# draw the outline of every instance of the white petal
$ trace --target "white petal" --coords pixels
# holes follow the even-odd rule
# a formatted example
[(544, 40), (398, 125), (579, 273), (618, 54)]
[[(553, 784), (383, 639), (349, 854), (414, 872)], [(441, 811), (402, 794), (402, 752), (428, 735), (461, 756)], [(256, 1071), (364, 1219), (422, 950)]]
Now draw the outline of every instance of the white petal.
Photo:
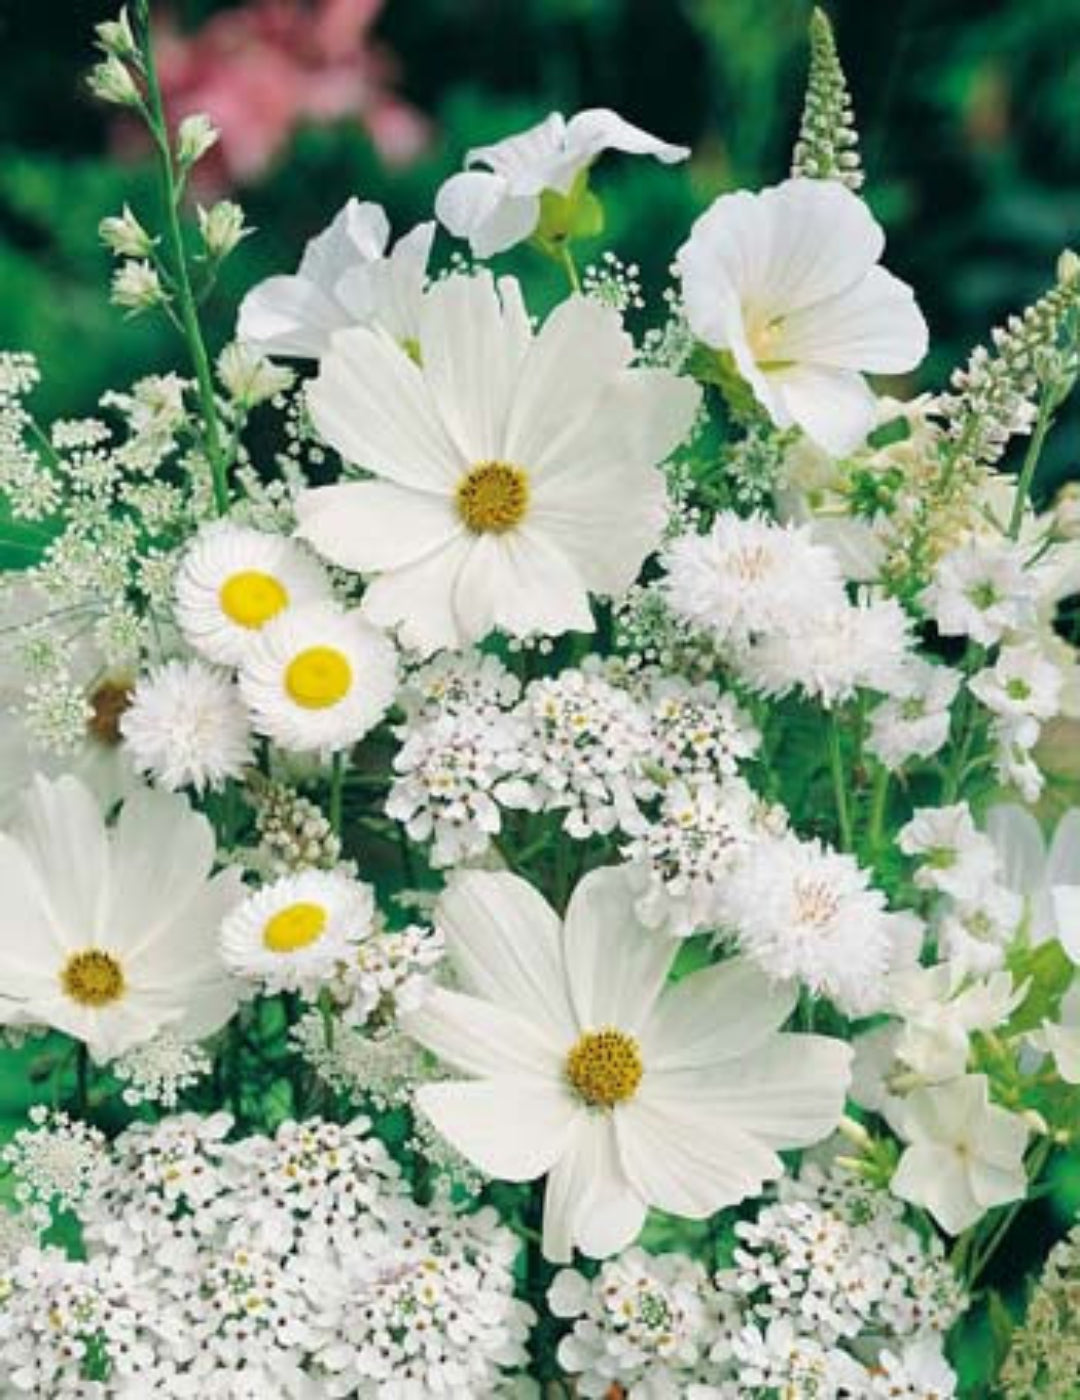
[(585, 109), (570, 120), (566, 129), (566, 147), (591, 160), (607, 148), (631, 154), (652, 156), (666, 164), (679, 162), (688, 158), (690, 151), (688, 147), (667, 143), (627, 121), (610, 108)]
[(445, 1138), (484, 1173), (502, 1181), (529, 1181), (545, 1174), (566, 1149), (577, 1120), (583, 1112), (566, 1091), (519, 1079), (506, 1078), (457, 1083), (441, 1082), (421, 1086), (416, 1095), (418, 1105)]
[(443, 184), (436, 197), (435, 210), (438, 219), (453, 235), (469, 239), (474, 254), (480, 258), (490, 257), (511, 247), (531, 235), (539, 220), (540, 208), (538, 197), (533, 194), (511, 195), (503, 177), (485, 172), (468, 171), (452, 177)]
[(209, 822), (180, 795), (145, 788), (126, 799), (111, 839), (109, 902), (104, 934), (110, 945), (132, 952), (154, 939), (161, 928), (177, 918), (202, 890), (213, 865), (216, 842)]
[(1065, 813), (1058, 822), (1051, 844), (1047, 865), (1047, 882), (1051, 885), (1080, 885), (1080, 808), (1074, 807)]
[(969, 1183), (974, 1198), (984, 1210), (1021, 1199), (1027, 1194), (1028, 1178), (1020, 1156), (1015, 1156), (1005, 1165), (999, 1165), (980, 1157), (971, 1162), (969, 1168)]
[(348, 324), (348, 318), (340, 305), (312, 282), (298, 276), (281, 276), (268, 278), (250, 290), (241, 303), (238, 315), (236, 338), (266, 354), (316, 359), (328, 349), (332, 334)]
[(540, 533), (525, 526), (501, 535), (488, 533), (473, 537), (454, 588), (453, 607), (462, 637), (478, 642), (496, 627), (516, 637), (535, 633), (557, 635), (570, 630), (590, 632), (595, 628), (586, 589), (575, 565)]
[(949, 1234), (957, 1235), (981, 1217), (983, 1209), (975, 1199), (967, 1177), (955, 1152), (934, 1143), (918, 1142), (906, 1147), (890, 1184), (890, 1191), (900, 1199), (926, 1208)]
[(928, 329), (910, 287), (883, 269), (875, 266), (855, 285), (831, 297), (784, 316), (774, 347), (770, 347), (770, 358), (880, 373), (900, 373), (913, 369), (924, 357), (928, 343)]
[(462, 635), (453, 606), (454, 587), (472, 548), (471, 536), (454, 536), (450, 543), (413, 563), (382, 573), (370, 583), (363, 597), (361, 609), (365, 617), (376, 625), (389, 628), (397, 627), (402, 644), (426, 655), (440, 648), (459, 648), (468, 640)]
[(1062, 885), (1052, 888), (1050, 895), (1059, 940), (1071, 960), (1080, 965), (1080, 885)]
[(313, 420), (320, 433), (344, 458), (403, 486), (445, 494), (454, 490), (464, 468), (461, 459), (446, 434), (423, 376), (406, 352), (386, 333), (365, 327), (337, 332), (315, 378), (308, 386), (307, 394)]
[(297, 500), (298, 537), (307, 540), (322, 557), (343, 568), (362, 573), (397, 568), (412, 563), (440, 549), (464, 532), (450, 496), (415, 490), (391, 482), (365, 481), (321, 487), (304, 491)]
[(299, 275), (329, 291), (335, 287), (343, 274), (359, 260), (370, 261), (382, 256), (390, 234), (389, 223), (384, 210), (377, 204), (350, 198), (327, 228), (308, 243), (298, 269)]
[(22, 997), (39, 993), (45, 987), (55, 988), (56, 972), (70, 946), (68, 940), (60, 936), (49, 915), (46, 897), (38, 876), (21, 847), (9, 836), (0, 834), (0, 992), (0, 1019), (7, 1007), (6, 997)]
[(510, 1075), (558, 1083), (566, 1051), (565, 1039), (557, 1040), (539, 1026), (538, 1021), (492, 1002), (438, 987), (429, 993), (418, 1008), (399, 1017), (403, 1030), (456, 1070), (470, 1075), (496, 1077)]
[(994, 845), (1001, 867), (1002, 877), (1010, 889), (1022, 894), (1033, 895), (1040, 889), (1045, 880), (1047, 863), (1045, 846), (1039, 825), (1033, 814), (1017, 804), (1003, 803), (990, 808), (985, 821), (986, 831)]
[(454, 876), (436, 907), (436, 923), (446, 936), (450, 956), (465, 989), (513, 1011), (542, 1028), (545, 1035), (569, 1048), (578, 1032), (567, 997), (561, 953), (561, 928), (556, 914), (539, 893), (523, 879), (507, 872), (465, 871)]
[(578, 884), (568, 905), (563, 940), (567, 982), (580, 1026), (585, 1029), (610, 1026), (635, 1034), (647, 1021), (674, 958), (677, 943), (642, 925), (635, 912), (635, 896), (625, 867), (603, 867), (589, 873)]
[(843, 456), (860, 445), (876, 422), (876, 400), (860, 374), (851, 371), (796, 364), (786, 369), (769, 371), (765, 376), (773, 393), (790, 421), (794, 422), (816, 443), (834, 456)]
[(68, 775), (53, 781), (38, 777), (31, 786), (13, 832), (36, 868), (58, 938), (68, 949), (91, 945), (102, 932), (108, 894), (109, 858), (105, 827), (96, 799), (82, 783)]
[(747, 958), (735, 958), (693, 973), (664, 988), (641, 1034), (642, 1049), (651, 1071), (703, 1068), (752, 1053), (789, 1018), (798, 997), (794, 986), (773, 983)]
[(644, 1223), (647, 1205), (629, 1183), (619, 1158), (614, 1125), (610, 1115), (583, 1112), (562, 1155), (552, 1168), (546, 1186), (543, 1227), (543, 1253), (551, 1262), (569, 1262), (574, 1245), (593, 1258), (609, 1256), (634, 1242)]

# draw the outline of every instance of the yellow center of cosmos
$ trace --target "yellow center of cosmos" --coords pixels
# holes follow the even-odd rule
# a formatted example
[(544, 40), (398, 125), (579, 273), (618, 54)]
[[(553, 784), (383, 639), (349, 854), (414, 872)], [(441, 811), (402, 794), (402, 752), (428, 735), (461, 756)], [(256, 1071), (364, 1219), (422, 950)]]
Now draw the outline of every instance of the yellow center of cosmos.
[(638, 1088), (644, 1070), (638, 1044), (632, 1037), (616, 1029), (605, 1028), (583, 1033), (568, 1054), (565, 1066), (567, 1079), (580, 1096), (591, 1105), (609, 1107), (632, 1097)]
[(64, 993), (79, 1005), (94, 1008), (106, 1006), (120, 999), (125, 991), (125, 980), (121, 964), (110, 954), (94, 948), (70, 955), (60, 974), (60, 981)]
[(294, 702), (305, 709), (318, 710), (328, 708), (340, 702), (349, 693), (353, 678), (352, 668), (347, 657), (334, 647), (316, 646), (301, 651), (290, 662), (285, 673), (285, 689)]
[(255, 570), (247, 570), (230, 576), (221, 586), (219, 596), (222, 609), (228, 618), (239, 626), (251, 630), (258, 630), (287, 607), (289, 600), (288, 592), (282, 583), (270, 574)]
[(457, 488), (456, 501), (458, 511), (467, 528), (474, 533), (505, 533), (520, 523), (527, 511), (529, 500), (529, 486), (527, 474), (521, 469), (506, 463), (494, 461), (474, 465), (461, 480)]
[(308, 946), (318, 940), (324, 933), (328, 920), (326, 911), (321, 905), (311, 902), (299, 902), (282, 909), (267, 922), (263, 931), (264, 946), (275, 953), (290, 953)]

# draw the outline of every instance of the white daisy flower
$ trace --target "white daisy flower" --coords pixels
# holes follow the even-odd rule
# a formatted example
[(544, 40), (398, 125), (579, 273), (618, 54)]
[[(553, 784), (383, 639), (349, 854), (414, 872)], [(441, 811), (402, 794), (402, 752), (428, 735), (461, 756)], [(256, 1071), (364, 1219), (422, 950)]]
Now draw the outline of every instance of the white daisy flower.
[(114, 829), (107, 828), (94, 795), (75, 778), (63, 777), (55, 781), (35, 780), (11, 835), (0, 835), (0, 979), (5, 997), (0, 1014), (5, 1020), (51, 1026), (84, 1042), (96, 1060), (109, 1060), (167, 1028), (182, 1040), (195, 1040), (216, 1031), (232, 1015), (237, 994), (217, 951), (217, 930), (243, 892), (237, 870), (212, 875), (216, 847), (210, 823), (180, 796), (143, 789), (126, 800)]
[(129, 756), (136, 770), (150, 777), (157, 785), (173, 791), (191, 785), (199, 794), (207, 788), (218, 789), (229, 779), (239, 777), (252, 758), (252, 736), (248, 718), (233, 681), (199, 662), (172, 660), (138, 679), (128, 707), (120, 718), (120, 730)]
[(875, 400), (862, 372), (898, 374), (915, 368), (927, 351), (927, 327), (910, 288), (878, 265), (885, 237), (866, 205), (840, 182), (794, 178), (756, 194), (742, 191), (720, 197), (696, 222), (676, 258), (687, 315), (693, 332), (708, 345), (729, 354), (735, 369), (779, 428), (796, 425), (832, 455), (844, 455), (859, 445), (876, 421)]
[(818, 1141), (836, 1126), (849, 1076), (850, 1047), (830, 1038), (777, 1033), (794, 1007), (794, 994), (774, 989), (747, 961), (728, 961), (665, 985), (678, 944), (644, 928), (634, 911), (634, 895), (625, 868), (608, 867), (587, 875), (572, 896), (564, 925), (531, 885), (508, 873), (471, 871), (460, 874), (440, 901), (437, 914), (462, 991), (437, 989), (401, 1022), (406, 1031), (471, 1080), (427, 1084), (417, 1092), (418, 1105), (445, 1137), (482, 1171), (496, 1179), (524, 1182), (547, 1174), (543, 1250), (549, 1260), (567, 1262), (575, 1245), (595, 1257), (612, 1253), (634, 1241), (650, 1206), (689, 1218), (703, 1218), (756, 1192), (784, 1170), (776, 1151)]
[(177, 622), (189, 643), (208, 660), (232, 667), (241, 661), (262, 629), (292, 606), (329, 597), (329, 585), (322, 567), (291, 539), (223, 521), (206, 526), (196, 538), (180, 565), (175, 585)]
[(558, 307), (534, 336), (513, 279), (496, 286), (486, 273), (446, 278), (426, 292), (421, 313), (419, 363), (388, 337), (366, 328), (339, 333), (309, 391), (310, 412), (321, 434), (346, 457), (379, 479), (307, 490), (298, 500), (299, 532), (326, 558), (347, 569), (377, 575), (362, 600), (365, 613), (377, 625), (401, 625), (402, 642), (423, 651), (460, 647), (498, 628), (515, 635), (593, 630), (588, 592), (618, 596), (628, 588), (663, 529), (665, 488), (657, 465), (678, 445), (693, 421), (699, 399), (698, 387), (663, 370), (630, 369), (634, 346), (615, 311), (576, 296)]
[(220, 939), (221, 956), (226, 966), (238, 977), (268, 992), (297, 991), (313, 998), (343, 964), (355, 956), (356, 945), (372, 933), (375, 900), (369, 886), (333, 872), (310, 870), (287, 876), (249, 896), (222, 924)]
[(393, 701), (397, 684), (397, 663), (394, 645), (379, 631), (364, 621), (356, 611), (344, 612), (330, 603), (314, 602), (290, 609), (265, 627), (252, 644), (237, 673), (242, 697), (249, 710), (255, 730), (290, 751), (328, 753), (352, 746), (379, 722)]
[[(541, 219), (543, 191), (569, 196), (578, 178), (605, 149), (653, 157), (666, 164), (686, 160), (690, 149), (665, 142), (629, 123), (610, 109), (588, 109), (567, 120), (556, 111), (530, 129), (491, 145), (468, 151), (465, 171), (448, 179), (438, 191), (435, 208), (438, 219), (453, 235), (468, 239), (475, 258), (488, 258), (531, 236)], [(486, 170), (469, 169), (476, 165), (487, 166)]]
[(380, 205), (351, 198), (326, 229), (308, 243), (296, 275), (271, 277), (250, 290), (240, 306), (236, 337), (264, 353), (304, 358), (320, 358), (328, 349), (334, 332), (345, 327), (377, 322), (401, 343), (415, 341), (420, 303), (435, 226), (433, 221), (419, 225), (387, 251), (391, 227)]

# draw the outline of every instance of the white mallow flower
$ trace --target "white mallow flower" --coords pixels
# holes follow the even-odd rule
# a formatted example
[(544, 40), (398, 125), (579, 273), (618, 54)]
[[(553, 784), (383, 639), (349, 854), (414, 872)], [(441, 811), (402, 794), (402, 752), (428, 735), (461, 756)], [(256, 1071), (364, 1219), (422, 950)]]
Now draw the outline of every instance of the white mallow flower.
[(666, 164), (684, 161), (690, 153), (688, 148), (664, 142), (628, 122), (610, 109), (588, 109), (567, 120), (556, 111), (533, 127), (491, 145), (470, 150), (466, 157), (466, 167), (486, 166), (480, 170), (469, 168), (445, 181), (437, 195), (435, 208), (438, 219), (453, 235), (468, 239), (475, 258), (486, 258), (509, 248), (532, 235), (541, 219), (543, 194), (546, 190), (567, 197), (578, 178), (605, 149), (653, 157)]
[(907, 1144), (890, 1185), (893, 1195), (926, 1209), (948, 1234), (957, 1235), (981, 1218), (987, 1210), (1024, 1197), (1028, 1183), (1023, 1159), (1030, 1131), (1021, 1118), (990, 1102), (986, 1075), (965, 1075), (939, 1085), (917, 1089), (902, 1100), (892, 1100), (887, 1110), (893, 1127)]
[(177, 623), (190, 645), (209, 661), (231, 667), (241, 661), (264, 626), (296, 605), (330, 597), (329, 583), (320, 564), (294, 540), (224, 521), (205, 526), (186, 552), (178, 570), (175, 587)]
[(240, 305), (236, 337), (264, 353), (303, 358), (320, 358), (329, 348), (334, 332), (349, 326), (378, 324), (402, 344), (415, 341), (420, 304), (435, 227), (434, 222), (423, 223), (399, 239), (389, 253), (390, 224), (381, 205), (350, 199), (326, 229), (308, 243), (296, 274), (273, 276), (250, 290)]
[(976, 538), (943, 556), (937, 565), (933, 581), (922, 593), (921, 601), (943, 635), (968, 637), (982, 645), (994, 645), (1008, 632), (1032, 627), (1036, 623), (1039, 594), (1039, 581), (1036, 573), (1027, 567), (1028, 548), (1007, 541)]
[(728, 961), (665, 985), (678, 944), (642, 927), (625, 867), (607, 867), (588, 874), (572, 895), (564, 925), (532, 886), (512, 874), (474, 871), (457, 876), (436, 911), (462, 990), (437, 989), (402, 1022), (405, 1030), (470, 1080), (424, 1085), (417, 1103), (441, 1133), (482, 1171), (499, 1180), (526, 1181), (547, 1175), (543, 1250), (551, 1261), (567, 1262), (575, 1245), (593, 1257), (611, 1254), (635, 1240), (650, 1205), (683, 1217), (703, 1218), (746, 1197), (783, 1173), (777, 1151), (818, 1141), (838, 1123), (849, 1075), (850, 1047), (832, 1038), (778, 1033), (794, 1007), (795, 993), (776, 989), (745, 960)]
[(1080, 808), (1072, 808), (1060, 818), (1049, 845), (1045, 842), (1038, 821), (1030, 812), (1015, 804), (998, 804), (987, 813), (986, 829), (997, 853), (1001, 867), (1001, 881), (1025, 901), (1027, 934), (1031, 942), (1037, 944), (1052, 938), (1058, 938), (1074, 962), (1080, 962)]
[(316, 602), (288, 610), (261, 630), (245, 658), (238, 675), (241, 696), (249, 709), (254, 729), (292, 752), (327, 754), (349, 748), (377, 724), (392, 704), (397, 684), (397, 656), (391, 641), (354, 611), (345, 612), (328, 603)]
[(356, 959), (358, 945), (373, 932), (374, 899), (371, 887), (334, 872), (309, 870), (279, 880), (248, 896), (223, 923), (220, 936), (221, 959), (238, 978), (270, 993), (297, 991), (314, 998), (343, 966)]
[(900, 673), (895, 693), (874, 708), (871, 714), (867, 748), (889, 771), (896, 771), (913, 758), (928, 758), (940, 750), (948, 739), (951, 722), (951, 706), (959, 689), (961, 678), (958, 672), (946, 666), (930, 663), (915, 655), (908, 655)]
[(1033, 642), (1003, 646), (994, 665), (978, 672), (969, 682), (969, 688), (979, 701), (1006, 723), (1013, 742), (1029, 749), (1036, 742), (1041, 724), (1058, 713), (1062, 688), (1062, 678), (1059, 668), (1046, 658), (1042, 648)]
[(313, 420), (326, 441), (377, 479), (308, 490), (298, 500), (299, 531), (323, 556), (344, 568), (375, 576), (363, 598), (364, 613), (378, 625), (399, 625), (403, 644), (427, 652), (480, 639), (496, 627), (514, 635), (593, 630), (588, 594), (621, 595), (629, 586), (663, 531), (665, 488), (658, 466), (687, 434), (699, 403), (698, 387), (663, 370), (629, 368), (635, 350), (615, 311), (578, 296), (561, 304), (534, 335), (514, 280), (496, 286), (487, 272), (446, 278), (424, 293), (419, 332), (419, 363), (383, 333), (362, 328), (338, 333), (308, 393)]
[(863, 1016), (882, 1009), (888, 975), (916, 962), (922, 935), (921, 923), (911, 915), (889, 913), (884, 895), (869, 886), (869, 878), (853, 857), (789, 835), (754, 843), (720, 886), (720, 922), (736, 934), (741, 948), (772, 981), (795, 981), (834, 1002), (846, 1015)]
[(927, 352), (927, 327), (910, 288), (879, 265), (885, 236), (864, 202), (838, 182), (794, 178), (756, 194), (742, 191), (719, 197), (696, 222), (676, 258), (687, 316), (694, 333), (706, 344), (730, 355), (735, 369), (779, 428), (797, 425), (820, 446), (838, 457), (858, 447), (876, 421), (875, 400), (862, 372), (901, 373), (913, 369)]
[(222, 787), (228, 779), (239, 777), (253, 757), (253, 742), (248, 717), (232, 679), (198, 662), (173, 660), (140, 677), (119, 723), (127, 753), (137, 771), (150, 777), (157, 785), (173, 791), (190, 785), (198, 792)]
[(126, 799), (114, 829), (108, 828), (92, 793), (76, 779), (64, 777), (52, 782), (37, 778), (10, 835), (0, 835), (0, 979), (4, 995), (0, 1016), (9, 1021), (48, 1025), (84, 1042), (96, 1060), (109, 1060), (167, 1028), (181, 1039), (194, 1040), (217, 1030), (233, 1012), (237, 994), (217, 951), (217, 929), (243, 893), (239, 873), (231, 869), (212, 876), (216, 845), (210, 823), (179, 796), (145, 789)]

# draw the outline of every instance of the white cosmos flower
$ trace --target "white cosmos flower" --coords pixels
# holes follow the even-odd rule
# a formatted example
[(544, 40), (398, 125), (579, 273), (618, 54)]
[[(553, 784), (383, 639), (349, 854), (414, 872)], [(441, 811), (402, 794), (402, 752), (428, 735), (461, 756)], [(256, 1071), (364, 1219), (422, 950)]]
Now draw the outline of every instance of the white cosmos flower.
[(917, 1089), (901, 1101), (892, 1100), (888, 1112), (891, 1124), (908, 1143), (891, 1183), (891, 1190), (898, 1198), (926, 1208), (946, 1232), (957, 1236), (990, 1209), (1024, 1197), (1028, 1183), (1023, 1159), (1030, 1131), (1018, 1116), (990, 1102), (986, 1075), (965, 1075), (943, 1084)]
[(849, 1075), (851, 1048), (835, 1039), (778, 1033), (793, 1007), (795, 994), (773, 988), (748, 962), (732, 960), (665, 984), (678, 944), (644, 928), (634, 913), (634, 895), (625, 867), (608, 867), (588, 874), (572, 895), (564, 925), (531, 885), (508, 873), (471, 871), (457, 876), (436, 911), (462, 990), (437, 989), (402, 1022), (406, 1031), (472, 1080), (424, 1085), (418, 1092), (418, 1105), (457, 1149), (493, 1178), (524, 1182), (547, 1174), (543, 1249), (549, 1260), (567, 1262), (575, 1245), (590, 1255), (605, 1256), (633, 1242), (650, 1206), (691, 1218), (703, 1218), (754, 1193), (784, 1170), (776, 1151), (819, 1141), (837, 1124)]
[(371, 934), (375, 902), (370, 887), (337, 873), (309, 870), (281, 879), (249, 896), (225, 921), (221, 930), (221, 952), (224, 963), (237, 976), (270, 992), (299, 991), (314, 997), (340, 965), (355, 957), (356, 945)]
[(315, 602), (288, 610), (263, 629), (250, 648), (237, 674), (242, 697), (249, 708), (254, 729), (289, 751), (331, 753), (351, 746), (379, 722), (393, 701), (397, 683), (396, 651), (385, 635), (363, 620), (356, 611), (344, 612), (331, 604)]
[(239, 777), (252, 758), (252, 737), (247, 715), (232, 679), (200, 662), (173, 660), (138, 678), (130, 703), (119, 720), (125, 748), (136, 770), (153, 778), (158, 785), (172, 791), (191, 785), (197, 792), (221, 787), (227, 779)]
[(685, 160), (690, 153), (687, 147), (671, 145), (630, 124), (610, 109), (587, 109), (566, 121), (560, 113), (553, 113), (532, 128), (494, 144), (468, 151), (465, 166), (486, 165), (486, 170), (468, 169), (444, 182), (436, 198), (436, 216), (452, 234), (469, 240), (474, 257), (488, 258), (531, 236), (541, 218), (541, 194), (548, 189), (564, 196), (570, 193), (576, 179), (605, 149), (650, 156), (668, 164)]
[(309, 242), (296, 274), (273, 276), (250, 290), (240, 306), (236, 337), (264, 353), (304, 358), (318, 358), (328, 349), (334, 332), (344, 327), (377, 322), (400, 342), (415, 340), (418, 311), (436, 224), (423, 223), (398, 240), (392, 251), (386, 252), (391, 228), (380, 205), (351, 198), (325, 230)]
[(293, 540), (224, 521), (205, 526), (190, 547), (179, 568), (175, 588), (177, 621), (188, 642), (207, 659), (221, 665), (238, 665), (263, 627), (292, 606), (329, 597), (329, 585), (321, 565)]
[(217, 929), (243, 892), (238, 871), (211, 875), (216, 848), (210, 824), (180, 796), (144, 789), (126, 799), (114, 829), (108, 829), (93, 794), (73, 777), (35, 780), (11, 835), (0, 835), (0, 985), (10, 1002), (1, 1013), (5, 1019), (47, 1025), (85, 1042), (94, 1058), (104, 1061), (146, 1041), (165, 1028), (180, 1039), (192, 1040), (213, 1032), (229, 1019), (237, 994), (217, 951)]
[(796, 425), (834, 456), (856, 448), (876, 422), (875, 399), (861, 372), (900, 373), (916, 367), (927, 349), (927, 328), (910, 288), (878, 265), (885, 237), (864, 202), (838, 182), (795, 178), (756, 194), (739, 192), (719, 197), (696, 223), (676, 259), (688, 318), (694, 333), (709, 346), (729, 353), (739, 374), (779, 428)]
[(499, 628), (516, 635), (593, 629), (588, 593), (621, 595), (659, 540), (664, 520), (664, 482), (657, 465), (675, 448), (692, 423), (700, 396), (696, 386), (663, 370), (629, 368), (634, 348), (615, 311), (579, 296), (562, 303), (534, 336), (513, 279), (500, 283), (501, 298), (489, 273), (443, 279), (425, 294), (420, 318), (419, 363), (385, 334), (363, 328), (339, 333), (308, 393), (312, 416), (323, 438), (378, 479), (307, 490), (298, 500), (299, 532), (329, 561), (376, 577), (362, 600), (366, 616), (379, 625), (401, 624), (401, 641), (424, 651), (461, 646)]

